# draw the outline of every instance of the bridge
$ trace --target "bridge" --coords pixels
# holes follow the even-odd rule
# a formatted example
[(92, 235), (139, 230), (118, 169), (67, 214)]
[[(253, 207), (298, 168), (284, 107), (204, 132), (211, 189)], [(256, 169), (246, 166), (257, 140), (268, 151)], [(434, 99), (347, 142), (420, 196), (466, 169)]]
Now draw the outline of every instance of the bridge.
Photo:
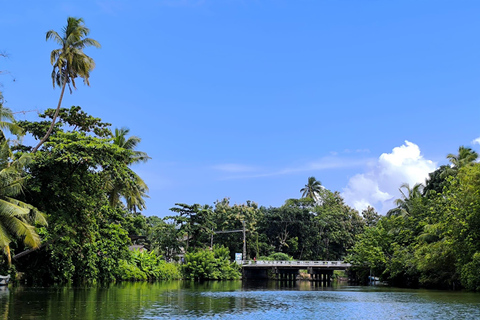
[(300, 270), (306, 270), (310, 276), (310, 280), (315, 281), (320, 281), (328, 284), (331, 282), (334, 270), (346, 270), (352, 265), (341, 261), (271, 261), (261, 260), (257, 261), (247, 260), (241, 262), (243, 277), (245, 279), (263, 279), (268, 278), (268, 272), (272, 272), (277, 280), (292, 281), (296, 280)]

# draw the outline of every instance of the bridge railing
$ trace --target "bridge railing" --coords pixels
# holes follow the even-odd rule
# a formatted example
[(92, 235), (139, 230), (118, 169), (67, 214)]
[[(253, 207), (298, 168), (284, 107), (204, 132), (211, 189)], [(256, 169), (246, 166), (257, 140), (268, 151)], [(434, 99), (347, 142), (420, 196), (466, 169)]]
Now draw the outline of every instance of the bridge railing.
[(352, 265), (343, 261), (278, 261), (260, 260), (254, 261), (256, 260), (243, 260), (241, 265), (252, 265), (275, 266), (315, 266), (320, 267), (318, 266), (332, 267), (336, 266), (339, 267), (349, 267)]

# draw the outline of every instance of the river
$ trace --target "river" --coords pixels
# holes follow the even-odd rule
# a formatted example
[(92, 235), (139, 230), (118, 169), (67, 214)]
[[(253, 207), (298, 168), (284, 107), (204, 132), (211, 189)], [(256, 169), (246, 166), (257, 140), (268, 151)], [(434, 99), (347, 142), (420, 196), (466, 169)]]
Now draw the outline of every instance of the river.
[(200, 283), (177, 281), (173, 282), (143, 283), (123, 283), (105, 287), (83, 288), (63, 288), (0, 287), (0, 319), (144, 319), (266, 319), (270, 320), (287, 319), (480, 319), (480, 294), (463, 292), (424, 290), (413, 290), (383, 287), (365, 287), (342, 285), (323, 287), (307, 282), (284, 283), (272, 281), (266, 282), (249, 282), (233, 281)]

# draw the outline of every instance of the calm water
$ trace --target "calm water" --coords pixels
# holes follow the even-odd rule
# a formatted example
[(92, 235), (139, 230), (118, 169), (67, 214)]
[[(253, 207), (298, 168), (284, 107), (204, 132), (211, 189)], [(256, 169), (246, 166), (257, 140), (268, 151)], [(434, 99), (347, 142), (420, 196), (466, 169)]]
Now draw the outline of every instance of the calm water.
[(257, 282), (243, 283), (239, 281), (229, 282), (209, 282), (201, 284), (188, 282), (142, 283), (128, 283), (101, 288), (78, 289), (74, 288), (38, 288), (20, 287), (0, 288), (0, 319), (256, 319), (365, 319), (480, 319), (480, 294), (457, 292), (421, 290), (406, 290), (389, 288), (340, 286), (325, 288), (312, 285), (308, 282), (299, 282), (287, 285), (276, 282)]

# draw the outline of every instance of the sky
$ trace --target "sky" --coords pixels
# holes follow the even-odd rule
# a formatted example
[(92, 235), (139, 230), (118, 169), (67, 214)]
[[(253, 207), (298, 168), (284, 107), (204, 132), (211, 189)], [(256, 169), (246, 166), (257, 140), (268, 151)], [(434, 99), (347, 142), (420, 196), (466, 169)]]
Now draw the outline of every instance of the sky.
[(62, 31), (69, 16), (83, 18), (92, 38), (102, 45), (102, 49), (88, 48), (84, 51), (96, 61), (96, 67), (90, 75), (90, 88), (78, 81), (77, 90), (64, 96), (63, 107), (77, 105), (90, 114), (112, 124), (113, 128), (128, 127), (131, 133), (143, 139), (138, 149), (148, 153), (152, 160), (133, 168), (149, 185), (146, 215), (168, 216), (176, 203), (211, 204), (226, 197), (238, 205), (250, 200), (264, 206), (281, 206), (288, 198), (299, 198), (309, 176), (313, 176), (328, 189), (340, 192), (348, 205), (360, 210), (370, 205), (383, 214), (393, 207), (402, 183), (423, 183), (430, 172), (447, 161), (446, 156), (465, 144), (480, 153), (480, 40), (480, 0), (279, 0), (35, 1), (1, 1), (0, 30), (0, 51), (9, 55), (0, 61), (0, 81), (6, 104), (20, 120), (36, 120), (39, 112), (56, 107), (61, 90), (52, 88), (50, 52), (58, 46), (44, 37), (48, 30)]

